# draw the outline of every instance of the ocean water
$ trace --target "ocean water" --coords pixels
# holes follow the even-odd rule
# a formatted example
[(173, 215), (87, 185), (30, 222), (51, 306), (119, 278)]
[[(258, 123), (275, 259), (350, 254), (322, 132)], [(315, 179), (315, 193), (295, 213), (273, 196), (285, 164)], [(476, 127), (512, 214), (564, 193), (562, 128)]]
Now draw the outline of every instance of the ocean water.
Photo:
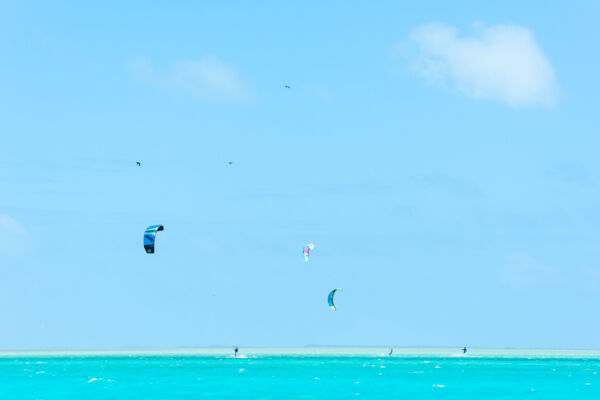
[(402, 349), (387, 357), (387, 349), (256, 349), (247, 351), (239, 358), (233, 358), (229, 349), (203, 350), (84, 352), (0, 353), (0, 399), (286, 399), (465, 399), (600, 399), (600, 354), (589, 352), (532, 351), (528, 352), (472, 350), (464, 357), (454, 350)]

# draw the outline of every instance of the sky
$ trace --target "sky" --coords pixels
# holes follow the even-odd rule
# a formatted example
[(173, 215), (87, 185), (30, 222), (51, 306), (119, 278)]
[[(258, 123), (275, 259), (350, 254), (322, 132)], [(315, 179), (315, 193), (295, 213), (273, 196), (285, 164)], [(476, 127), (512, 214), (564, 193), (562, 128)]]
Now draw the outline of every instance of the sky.
[[(142, 2), (0, 1), (0, 282), (0, 349), (57, 349), (154, 347), (347, 345), (557, 348), (600, 348), (600, 246), (600, 136), (600, 105), (598, 1), (552, 2), (346, 2)], [(154, 255), (144, 254), (142, 242), (145, 227), (163, 223)], [(327, 293), (340, 286), (335, 313), (327, 307)], [(302, 259), (302, 245), (316, 244), (309, 263)]]

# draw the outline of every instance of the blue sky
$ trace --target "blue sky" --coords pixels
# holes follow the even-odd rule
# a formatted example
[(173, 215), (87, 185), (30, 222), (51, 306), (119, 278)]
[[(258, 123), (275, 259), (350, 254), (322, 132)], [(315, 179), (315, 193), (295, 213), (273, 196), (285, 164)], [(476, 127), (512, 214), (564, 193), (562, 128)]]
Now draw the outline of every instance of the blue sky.
[[(132, 3), (1, 2), (0, 7), (0, 267), (1, 348), (50, 348), (169, 347), (222, 345), (289, 346), (310, 344), (365, 345), (599, 348), (600, 256), (599, 101), (598, 1), (566, 3), (526, 2), (439, 4), (431, 1), (405, 6), (393, 2), (305, 2), (293, 5), (276, 2), (180, 2), (168, 5)], [(145, 255), (141, 242), (145, 226), (164, 223), (155, 255)], [(341, 286), (336, 313), (326, 307), (327, 292)], [(316, 244), (310, 263), (304, 264), (300, 248), (309, 241)]]

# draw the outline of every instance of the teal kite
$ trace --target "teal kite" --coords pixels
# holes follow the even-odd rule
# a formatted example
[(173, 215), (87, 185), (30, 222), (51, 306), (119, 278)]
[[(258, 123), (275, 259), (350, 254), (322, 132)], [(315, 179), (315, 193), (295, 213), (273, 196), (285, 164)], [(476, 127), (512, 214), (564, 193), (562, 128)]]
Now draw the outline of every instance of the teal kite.
[(144, 248), (148, 254), (153, 254), (155, 245), (156, 235), (157, 231), (163, 231), (164, 227), (161, 225), (152, 225), (145, 229), (144, 236)]
[(341, 291), (343, 289), (339, 288), (336, 288), (331, 291), (328, 296), (328, 303), (330, 308), (334, 311), (336, 311), (336, 309), (333, 299), (334, 301), (334, 296), (337, 290)]

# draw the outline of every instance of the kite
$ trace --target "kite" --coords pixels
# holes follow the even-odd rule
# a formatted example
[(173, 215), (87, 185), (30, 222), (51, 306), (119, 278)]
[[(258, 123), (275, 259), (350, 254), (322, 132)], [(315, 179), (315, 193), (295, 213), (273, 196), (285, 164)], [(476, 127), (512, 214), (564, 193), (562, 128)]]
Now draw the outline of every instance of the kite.
[(156, 235), (157, 231), (163, 231), (164, 227), (161, 225), (152, 225), (145, 229), (144, 236), (144, 248), (148, 254), (153, 254), (155, 245)]
[(336, 311), (336, 309), (333, 299), (334, 301), (334, 296), (337, 290), (341, 291), (343, 289), (339, 288), (336, 288), (331, 291), (328, 296), (328, 303), (330, 308), (334, 311)]
[(303, 254), (305, 262), (307, 262), (309, 261), (310, 251), (314, 249), (314, 245), (313, 243), (309, 243), (303, 247)]

